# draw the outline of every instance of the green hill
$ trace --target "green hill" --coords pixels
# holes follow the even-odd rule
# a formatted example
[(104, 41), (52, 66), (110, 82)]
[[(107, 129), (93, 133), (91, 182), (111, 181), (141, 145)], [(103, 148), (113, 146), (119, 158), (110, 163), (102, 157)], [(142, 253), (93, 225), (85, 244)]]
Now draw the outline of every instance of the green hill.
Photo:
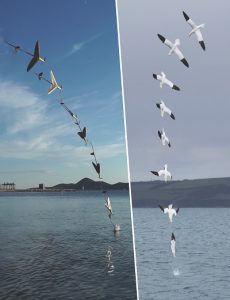
[(76, 183), (72, 183), (66, 184), (62, 183), (49, 188), (52, 188), (50, 189), (71, 190), (116, 190), (128, 190), (128, 183), (125, 183), (119, 182), (115, 184), (110, 184), (103, 181), (95, 181), (91, 179), (87, 178), (83, 178), (83, 179)]
[(140, 182), (134, 182), (131, 184), (132, 190), (132, 199), (134, 207), (156, 207), (160, 204), (165, 205), (172, 203), (176, 206), (181, 207), (230, 207), (230, 178), (228, 177), (226, 178), (218, 178), (202, 179), (190, 180), (172, 181), (166, 183), (162, 181)]

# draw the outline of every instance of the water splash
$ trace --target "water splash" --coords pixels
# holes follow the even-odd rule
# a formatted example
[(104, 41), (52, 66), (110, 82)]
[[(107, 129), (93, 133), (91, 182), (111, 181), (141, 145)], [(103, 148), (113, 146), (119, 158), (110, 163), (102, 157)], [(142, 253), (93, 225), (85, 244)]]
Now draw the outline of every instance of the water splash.
[(175, 276), (179, 276), (180, 274), (180, 270), (178, 268), (174, 268), (173, 271), (173, 275)]
[(107, 248), (106, 254), (105, 256), (107, 261), (106, 262), (106, 269), (108, 274), (112, 274), (113, 273), (115, 268), (112, 261), (112, 247), (110, 246), (108, 246), (108, 250)]

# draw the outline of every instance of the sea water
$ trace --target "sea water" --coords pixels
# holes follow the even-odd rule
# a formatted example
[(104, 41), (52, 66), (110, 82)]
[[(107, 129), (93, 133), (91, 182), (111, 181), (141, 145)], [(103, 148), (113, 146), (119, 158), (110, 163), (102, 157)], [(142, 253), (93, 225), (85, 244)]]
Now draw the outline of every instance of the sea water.
[[(181, 208), (178, 215), (174, 219), (172, 224), (169, 222), (168, 215), (164, 215), (159, 208), (134, 208), (134, 214), (135, 234), (137, 261), (137, 268), (139, 287), (140, 300), (226, 300), (230, 299), (230, 222), (229, 218), (230, 212), (230, 208)], [(176, 258), (173, 258), (170, 247), (170, 239), (173, 231), (176, 238)]]
[[(44, 193), (0, 193), (0, 299), (20, 300), (29, 299), (52, 299), (56, 300), (60, 299), (93, 300), (108, 299), (112, 300), (119, 299), (136, 299), (136, 291), (133, 246), (130, 213), (130, 205), (128, 192), (113, 192), (109, 193), (113, 206), (114, 213), (113, 220), (121, 225), (121, 233), (115, 236), (104, 205), (104, 195), (100, 192), (84, 192)], [(111, 251), (111, 255), (108, 261), (107, 253), (109, 247)]]

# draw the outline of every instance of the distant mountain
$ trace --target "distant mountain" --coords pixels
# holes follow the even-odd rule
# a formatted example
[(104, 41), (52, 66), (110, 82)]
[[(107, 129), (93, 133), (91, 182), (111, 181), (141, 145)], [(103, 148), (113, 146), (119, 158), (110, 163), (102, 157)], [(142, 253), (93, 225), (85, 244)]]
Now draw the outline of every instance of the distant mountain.
[(81, 189), (88, 190), (104, 190), (102, 189), (109, 190), (128, 190), (128, 183), (125, 183), (119, 182), (115, 184), (110, 184), (103, 181), (95, 181), (91, 179), (87, 178), (83, 178), (83, 179), (76, 183), (71, 183), (67, 184), (61, 183), (50, 188), (53, 189), (62, 189), (83, 190)]
[(132, 193), (132, 199), (134, 207), (156, 207), (160, 204), (165, 205), (172, 203), (176, 206), (181, 207), (230, 207), (230, 178), (228, 177), (226, 178), (220, 178), (200, 179), (192, 180), (172, 181), (166, 183), (162, 181), (140, 182), (135, 182), (131, 183)]

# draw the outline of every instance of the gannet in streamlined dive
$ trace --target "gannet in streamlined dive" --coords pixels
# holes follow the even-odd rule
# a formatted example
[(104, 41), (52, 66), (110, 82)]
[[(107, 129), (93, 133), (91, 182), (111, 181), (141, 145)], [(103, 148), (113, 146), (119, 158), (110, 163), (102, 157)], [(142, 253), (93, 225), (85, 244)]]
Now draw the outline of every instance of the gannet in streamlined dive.
[(45, 62), (45, 58), (40, 57), (40, 48), (38, 40), (35, 45), (34, 52), (32, 55), (30, 52), (28, 52), (23, 50), (23, 52), (31, 56), (32, 56), (32, 58), (28, 65), (27, 70), (27, 72), (30, 71), (30, 70), (38, 61), (43, 62)]
[(166, 165), (165, 163), (164, 168), (163, 170), (159, 170), (158, 172), (156, 171), (152, 171), (150, 172), (157, 176), (162, 176), (164, 177), (164, 181), (167, 182), (168, 179), (172, 179), (172, 175), (171, 174), (167, 169), (167, 163)]
[(171, 250), (174, 257), (176, 257), (176, 239), (174, 233), (172, 233), (171, 238)]
[(175, 90), (180, 91), (180, 88), (172, 83), (171, 81), (167, 79), (165, 73), (163, 72), (161, 72), (161, 75), (153, 74), (153, 78), (160, 81), (160, 88), (162, 88), (164, 84), (168, 85), (170, 87)]
[(172, 224), (172, 219), (175, 214), (176, 217), (177, 213), (178, 215), (179, 209), (180, 208), (174, 209), (172, 204), (171, 204), (169, 205), (167, 206), (169, 207), (164, 208), (160, 205), (158, 205), (160, 209), (165, 213), (163, 214), (167, 214), (168, 212), (169, 219)]
[(99, 179), (102, 179), (100, 175), (100, 163), (95, 162), (97, 163), (93, 162), (92, 162), (92, 164), (94, 167), (94, 168), (96, 171), (98, 175)]
[(168, 137), (167, 137), (165, 133), (164, 128), (160, 131), (158, 131), (158, 135), (161, 140), (163, 146), (167, 145), (165, 144), (167, 143), (170, 148), (171, 146), (171, 144)]
[[(90, 142), (92, 150), (91, 148), (91, 150), (90, 155), (94, 156), (95, 160), (96, 161), (97, 161), (96, 158), (94, 148), (92, 142)], [(103, 193), (106, 193), (106, 191), (103, 191)]]
[(175, 120), (175, 117), (171, 110), (167, 107), (163, 101), (161, 99), (160, 103), (156, 103), (157, 108), (159, 108), (161, 113), (161, 117), (164, 117), (164, 113), (170, 114), (169, 115), (173, 120)]
[(53, 83), (47, 79), (43, 76), (43, 72), (37, 73), (35, 71), (35, 74), (39, 80), (43, 80), (51, 84)]
[(166, 45), (170, 48), (170, 50), (168, 54), (168, 55), (172, 55), (170, 54), (175, 53), (183, 64), (187, 67), (189, 67), (189, 65), (187, 61), (182, 53), (179, 49), (178, 46), (180, 46), (180, 39), (176, 39), (174, 43), (173, 43), (169, 40), (162, 36), (163, 35), (158, 34), (159, 39)]
[(184, 17), (188, 24), (192, 27), (192, 31), (189, 34), (190, 37), (194, 32), (196, 35), (197, 39), (203, 50), (207, 49), (206, 48), (205, 45), (201, 31), (202, 30), (200, 29), (205, 27), (205, 24), (196, 25), (194, 21), (183, 11), (183, 13)]
[(105, 206), (108, 210), (109, 212), (109, 217), (111, 220), (111, 215), (113, 214), (112, 211), (112, 205), (109, 197), (107, 195), (107, 198), (105, 202)]
[[(90, 155), (94, 157), (95, 162), (97, 163), (97, 160), (94, 148), (92, 142), (90, 142), (92, 150), (91, 148), (91, 150)], [(103, 191), (103, 193), (108, 193), (105, 191)]]
[(48, 94), (50, 94), (55, 90), (57, 89), (62, 90), (62, 86), (59, 85), (56, 80), (52, 71), (51, 69), (50, 73), (51, 79), (50, 84), (51, 82), (51, 85), (48, 90)]
[(67, 107), (63, 101), (62, 99), (60, 103), (70, 115), (72, 117), (77, 121), (78, 121), (77, 115), (76, 115)]

